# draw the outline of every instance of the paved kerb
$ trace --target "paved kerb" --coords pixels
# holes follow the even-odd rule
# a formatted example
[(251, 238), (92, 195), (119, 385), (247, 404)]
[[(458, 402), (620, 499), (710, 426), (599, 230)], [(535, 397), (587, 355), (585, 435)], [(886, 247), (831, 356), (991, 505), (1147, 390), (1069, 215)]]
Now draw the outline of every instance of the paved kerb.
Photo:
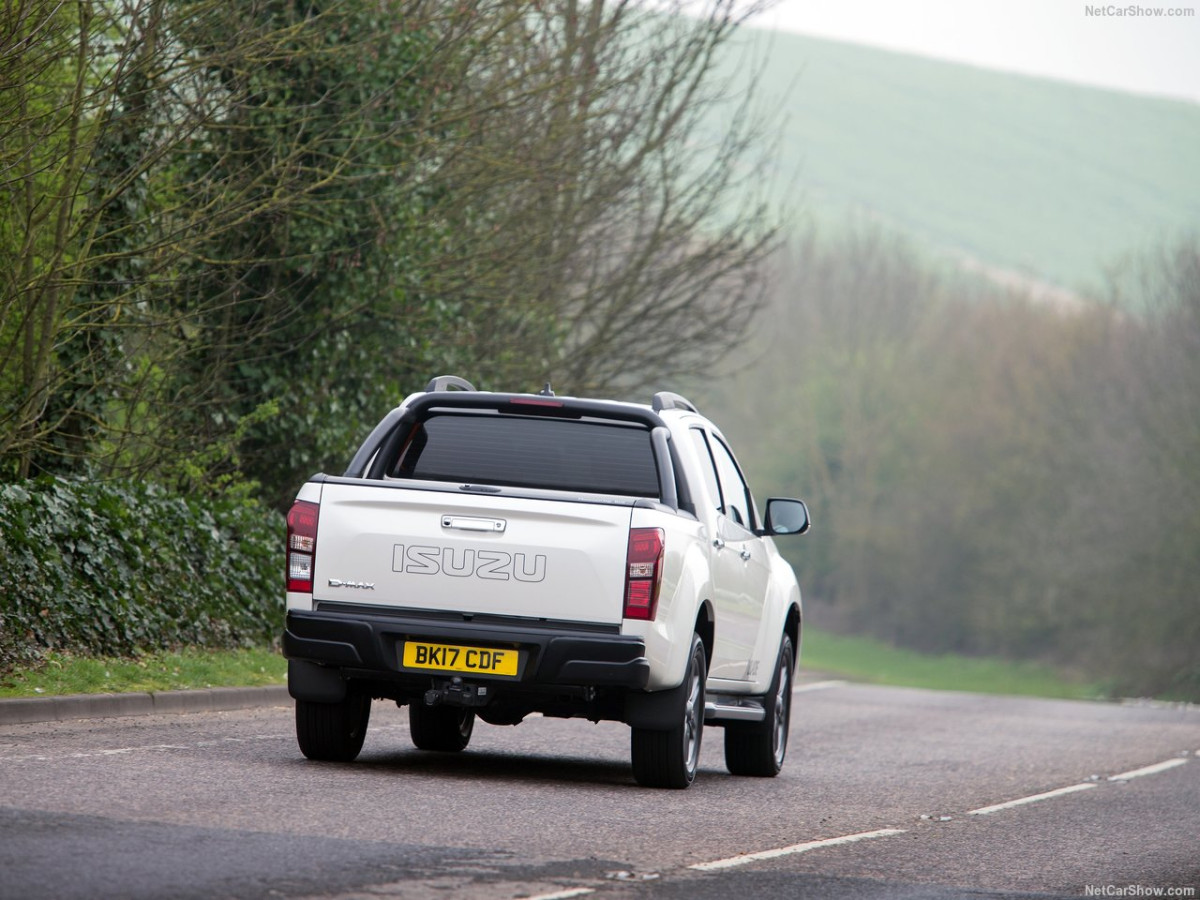
[(229, 687), (195, 690), (71, 695), (0, 700), (0, 725), (7, 725), (78, 719), (236, 710), (264, 706), (284, 706), (292, 703), (285, 684), (261, 687)]

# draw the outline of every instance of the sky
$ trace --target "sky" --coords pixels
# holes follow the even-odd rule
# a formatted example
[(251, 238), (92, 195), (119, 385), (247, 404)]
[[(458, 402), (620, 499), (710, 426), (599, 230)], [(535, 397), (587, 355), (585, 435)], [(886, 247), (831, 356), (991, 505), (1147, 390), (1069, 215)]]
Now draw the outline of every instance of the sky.
[(1200, 0), (1116, 0), (848, 0), (780, 0), (775, 7), (750, 21), (750, 25), (869, 45), (979, 66), (1200, 103)]

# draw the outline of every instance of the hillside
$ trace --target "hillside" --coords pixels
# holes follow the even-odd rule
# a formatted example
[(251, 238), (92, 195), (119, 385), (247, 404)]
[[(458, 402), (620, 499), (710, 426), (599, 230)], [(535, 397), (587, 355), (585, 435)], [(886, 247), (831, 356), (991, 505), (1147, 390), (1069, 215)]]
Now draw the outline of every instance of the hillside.
[(726, 58), (728, 76), (735, 85), (745, 85), (752, 57), (762, 65), (758, 104), (782, 131), (773, 193), (787, 197), (793, 217), (841, 223), (848, 218), (878, 220), (895, 227), (938, 251), (1075, 289), (1098, 282), (1106, 265), (1153, 242), (1200, 228), (1200, 105), (1132, 95), (993, 71), (819, 39), (747, 29), (740, 50)]

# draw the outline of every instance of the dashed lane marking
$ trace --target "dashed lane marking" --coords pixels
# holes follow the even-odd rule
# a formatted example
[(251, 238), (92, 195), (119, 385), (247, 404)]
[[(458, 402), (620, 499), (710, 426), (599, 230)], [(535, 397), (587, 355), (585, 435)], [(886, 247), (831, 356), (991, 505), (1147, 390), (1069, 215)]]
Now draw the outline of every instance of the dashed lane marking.
[[(825, 839), (810, 841), (781, 848), (743, 854), (735, 857), (690, 865), (690, 869), (700, 871), (717, 871), (736, 867), (759, 861), (801, 853), (817, 849), (853, 843), (860, 841), (892, 836), (906, 833), (904, 829), (888, 828)], [(1085, 782), (969, 811), (968, 815), (985, 815), (1095, 788), (1099, 785), (1095, 782)], [(1106, 781), (1113, 782), (1122, 781), (1163, 772), (1188, 762), (1187, 758), (1179, 757), (1109, 777)]]
[(737, 867), (754, 862), (807, 852), (813, 850), (897, 835), (905, 833), (903, 829), (889, 828), (806, 842), (781, 848), (750, 853), (720, 860), (690, 865), (690, 869), (701, 871), (714, 871)]
[(1125, 781), (1165, 771), (1187, 763), (1189, 759), (1178, 757), (1175, 758), (1109, 777), (1107, 781)]
[(967, 815), (986, 815), (1011, 808), (1034, 803), (1064, 795), (1095, 788), (1097, 784), (1093, 782), (1086, 782), (1057, 789), (989, 806), (968, 811)]
[[(969, 811), (967, 815), (986, 815), (1000, 811), (1094, 788), (1099, 785), (1094, 781), (1073, 785)], [(1187, 762), (1188, 758), (1178, 757), (1106, 778), (1107, 782), (1119, 782), (1155, 774), (1172, 769)]]

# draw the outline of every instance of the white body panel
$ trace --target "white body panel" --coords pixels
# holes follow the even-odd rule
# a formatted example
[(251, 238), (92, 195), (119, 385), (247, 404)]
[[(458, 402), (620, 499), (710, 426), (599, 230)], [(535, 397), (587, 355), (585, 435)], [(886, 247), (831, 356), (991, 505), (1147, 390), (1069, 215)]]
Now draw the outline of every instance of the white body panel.
[(722, 516), (718, 526), (722, 545), (715, 549), (712, 560), (715, 604), (719, 618), (710, 673), (712, 677), (744, 682), (754, 680), (762, 661), (755, 654), (763, 621), (771, 573), (764, 541)]
[(563, 501), (466, 494), (451, 486), (444, 490), (404, 489), (364, 482), (350, 484), (326, 483), (321, 489), (313, 600), (468, 613), (486, 613), (570, 622), (620, 624), (631, 509), (628, 505)]

